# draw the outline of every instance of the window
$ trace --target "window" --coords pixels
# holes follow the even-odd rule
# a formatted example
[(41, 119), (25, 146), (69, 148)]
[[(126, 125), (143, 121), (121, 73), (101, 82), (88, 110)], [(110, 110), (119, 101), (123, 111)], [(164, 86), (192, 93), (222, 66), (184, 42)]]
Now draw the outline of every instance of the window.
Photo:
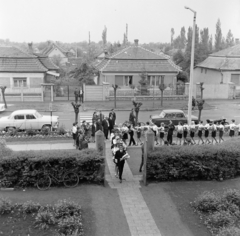
[(24, 120), (24, 115), (15, 115), (14, 118), (16, 120)]
[(124, 85), (127, 86), (131, 86), (132, 84), (133, 79), (132, 76), (125, 76), (125, 80), (124, 83), (125, 81)]
[(149, 85), (154, 86), (159, 86), (159, 85), (161, 82), (161, 77), (159, 76), (148, 76), (148, 81)]
[(26, 88), (27, 86), (27, 78), (13, 78), (14, 86), (16, 88), (22, 88), (20, 87)]
[(121, 86), (123, 86), (123, 76), (117, 75), (115, 75), (115, 84)]
[(28, 114), (27, 116), (26, 114), (26, 119), (36, 119), (34, 115), (30, 114)]
[(231, 82), (235, 84), (236, 86), (240, 86), (240, 74), (231, 74)]
[(184, 117), (183, 113), (176, 113), (176, 118), (184, 118)]

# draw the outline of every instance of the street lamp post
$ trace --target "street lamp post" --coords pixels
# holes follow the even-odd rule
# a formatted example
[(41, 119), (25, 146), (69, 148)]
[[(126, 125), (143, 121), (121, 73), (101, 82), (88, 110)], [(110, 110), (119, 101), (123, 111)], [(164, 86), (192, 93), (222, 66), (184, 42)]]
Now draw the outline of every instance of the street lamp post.
[(191, 125), (192, 106), (192, 102), (193, 84), (193, 74), (194, 60), (194, 56), (195, 38), (195, 33), (196, 15), (196, 11), (190, 8), (185, 6), (185, 9), (187, 9), (193, 12), (194, 13), (193, 24), (192, 44), (191, 53), (191, 57), (190, 74), (189, 92), (188, 107), (188, 125)]

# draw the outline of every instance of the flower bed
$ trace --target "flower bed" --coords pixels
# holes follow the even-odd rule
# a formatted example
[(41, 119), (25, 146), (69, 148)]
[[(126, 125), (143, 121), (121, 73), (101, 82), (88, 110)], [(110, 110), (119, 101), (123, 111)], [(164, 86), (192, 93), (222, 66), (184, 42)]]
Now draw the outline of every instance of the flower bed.
[(9, 200), (5, 198), (0, 198), (0, 216), (1, 222), (4, 222), (0, 230), (1, 234), (2, 235), (60, 235), (64, 236), (71, 235), (80, 236), (84, 235), (83, 230), (82, 215), (82, 211), (81, 206), (76, 203), (69, 200), (59, 200), (56, 204), (52, 205), (42, 206), (38, 203), (32, 201), (28, 201), (24, 203), (18, 203), (14, 204)]
[(147, 163), (147, 180), (160, 181), (185, 180), (220, 180), (232, 178), (240, 175), (240, 138), (237, 137), (218, 145), (185, 146), (165, 146), (156, 148), (153, 152), (149, 153)]
[(65, 151), (61, 150), (35, 151), (29, 151), (15, 152), (7, 156), (0, 159), (0, 179), (2, 187), (7, 187), (9, 188), (18, 186), (21, 187), (32, 187), (36, 186), (37, 181), (41, 172), (42, 174), (44, 167), (47, 171), (47, 173), (53, 174), (56, 178), (61, 178), (64, 172), (73, 171), (79, 175), (80, 182), (85, 181), (92, 183), (103, 183), (104, 179), (104, 159), (101, 154), (94, 149), (86, 149), (81, 151), (77, 150), (69, 150)]
[(198, 214), (199, 214), (200, 218), (210, 231), (212, 235), (221, 236), (240, 236), (240, 192), (236, 190), (230, 190), (225, 191), (221, 196), (219, 193), (209, 192), (205, 192), (198, 197), (195, 201), (190, 204)]

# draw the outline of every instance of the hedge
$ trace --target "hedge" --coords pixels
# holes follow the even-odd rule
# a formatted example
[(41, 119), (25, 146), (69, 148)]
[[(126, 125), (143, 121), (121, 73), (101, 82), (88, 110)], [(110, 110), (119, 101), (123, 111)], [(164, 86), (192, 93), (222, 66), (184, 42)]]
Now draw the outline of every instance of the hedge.
[[(10, 155), (6, 157), (0, 158), (0, 181), (3, 180), (8, 186), (6, 187), (13, 187), (18, 186), (21, 182), (21, 186), (35, 186), (37, 181), (38, 175), (42, 171), (44, 166), (50, 173), (54, 173), (54, 169), (60, 170), (62, 169), (65, 171), (74, 170), (78, 173), (80, 181), (85, 181), (97, 183), (102, 183), (104, 180), (104, 159), (101, 154), (94, 149), (86, 149), (81, 151), (75, 150), (58, 150), (36, 151), (28, 151), (14, 152)], [(46, 164), (48, 163), (51, 165), (52, 169)]]
[(160, 181), (185, 180), (220, 180), (232, 178), (239, 176), (240, 172), (240, 137), (236, 137), (217, 145), (182, 146), (164, 146), (155, 148), (155, 150), (148, 154), (147, 165), (147, 180)]

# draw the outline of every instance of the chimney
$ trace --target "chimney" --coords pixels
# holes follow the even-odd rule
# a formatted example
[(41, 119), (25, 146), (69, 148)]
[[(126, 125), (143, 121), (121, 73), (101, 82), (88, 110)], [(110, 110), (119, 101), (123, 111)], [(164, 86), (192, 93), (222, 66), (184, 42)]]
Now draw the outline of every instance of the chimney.
[(34, 50), (33, 52), (33, 43), (31, 42), (32, 43), (28, 43), (28, 50), (30, 54), (33, 54)]
[(139, 46), (138, 45), (139, 40), (137, 39), (134, 40), (135, 46)]
[(239, 38), (235, 38), (235, 44), (239, 44)]

